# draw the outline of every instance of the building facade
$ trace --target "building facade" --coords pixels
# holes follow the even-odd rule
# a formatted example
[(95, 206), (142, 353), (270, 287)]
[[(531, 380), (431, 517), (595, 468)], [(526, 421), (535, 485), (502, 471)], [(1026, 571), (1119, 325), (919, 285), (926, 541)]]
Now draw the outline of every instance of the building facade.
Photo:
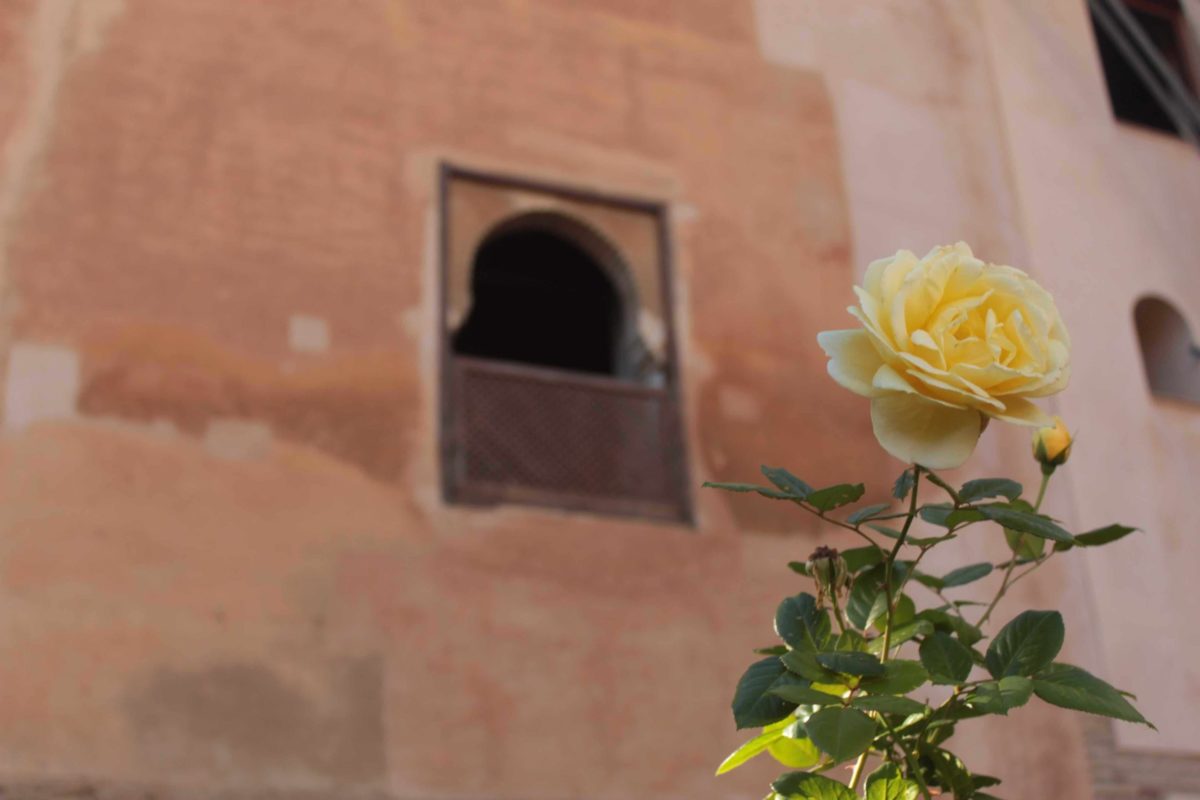
[[(784, 564), (841, 537), (777, 503), (698, 490), (702, 480), (755, 480), (760, 464), (780, 464), (814, 480), (862, 480), (881, 499), (900, 470), (874, 443), (865, 404), (828, 380), (815, 333), (849, 325), (850, 288), (873, 258), (965, 239), (983, 259), (1024, 267), (1055, 294), (1074, 341), (1073, 385), (1051, 404), (1080, 438), (1047, 506), (1074, 531), (1121, 520), (1145, 531), (1101, 552), (1069, 553), (1020, 586), (1006, 606), (1064, 608), (1071, 657), (1132, 692), (1159, 730), (1114, 726), (1036, 703), (961, 732), (973, 768), (1005, 778), (1005, 797), (1120, 800), (1200, 797), (1200, 650), (1191, 492), (1200, 467), (1195, 338), (1200, 329), (1200, 155), (1181, 137), (1119, 121), (1085, 0), (287, 0), (7, 0), (0, 8), (0, 397), (0, 795), (13, 797), (758, 798), (775, 771), (764, 762), (715, 779), (715, 765), (740, 742), (726, 705), (751, 649), (769, 642), (774, 603), (804, 587)], [(960, 478), (1006, 473), (1036, 481), (1026, 432), (993, 424)], [(961, 541), (961, 560), (1003, 559), (1004, 538), (983, 533)], [(1194, 51), (1185, 6), (1129, 2), (1175, 15), (1184, 75)], [(580, 265), (568, 286), (535, 266), (550, 257)]]

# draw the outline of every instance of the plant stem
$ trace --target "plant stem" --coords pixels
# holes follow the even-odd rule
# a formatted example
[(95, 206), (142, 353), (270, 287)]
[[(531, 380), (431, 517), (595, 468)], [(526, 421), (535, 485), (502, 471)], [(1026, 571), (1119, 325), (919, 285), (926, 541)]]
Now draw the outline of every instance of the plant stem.
[(852, 792), (857, 793), (858, 785), (861, 779), (862, 775), (870, 750), (869, 749), (861, 754), (855, 764), (853, 769), (849, 786)]
[[(1012, 576), (1018, 559), (1015, 552), (1009, 561), (997, 593), (977, 623), (977, 627), (982, 627), (990, 617), (995, 608), (1015, 581)], [(1037, 498), (1033, 509), (1035, 513), (1039, 511), (1045, 496), (1050, 477), (1049, 473), (1043, 472)], [(1024, 572), (1018, 578), (1027, 574), (1049, 558), (1048, 554), (1045, 558), (1039, 559), (1031, 569)], [(1051, 548), (1050, 554), (1054, 552)]]
[(887, 560), (885, 570), (885, 590), (887, 602), (887, 614), (884, 632), (884, 642), (880, 661), (887, 662), (889, 655), (893, 616), (895, 603), (892, 594), (892, 584), (894, 569), (894, 564), (899, 552), (907, 537), (909, 531), (917, 513), (917, 498), (922, 468), (918, 465), (913, 465), (914, 479), (911, 493), (910, 508), (899, 536), (896, 541)]
[(913, 780), (917, 782), (920, 791), (925, 800), (932, 800), (931, 794), (920, 773), (919, 768), (911, 751), (905, 744), (902, 738), (887, 724), (886, 720), (882, 720), (885, 728), (888, 732), (896, 746), (900, 749), (908, 766), (910, 774)]
[(829, 594), (832, 606), (833, 614), (835, 620), (842, 635), (846, 635), (846, 628), (839, 605), (837, 596), (838, 586), (831, 586), (829, 590)]

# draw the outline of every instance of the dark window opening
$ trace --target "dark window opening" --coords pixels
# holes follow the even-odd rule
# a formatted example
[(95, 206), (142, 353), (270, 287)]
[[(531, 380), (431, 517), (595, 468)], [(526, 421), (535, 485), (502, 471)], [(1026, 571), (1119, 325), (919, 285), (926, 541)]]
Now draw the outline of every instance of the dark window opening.
[(455, 353), (482, 358), (523, 363), (572, 371), (613, 375), (615, 371), (621, 305), (617, 292), (601, 266), (583, 249), (554, 232), (533, 229), (494, 233), (479, 249), (474, 262), (472, 281), (472, 311), (452, 340)]
[(1147, 297), (1139, 300), (1134, 309), (1135, 324), (1148, 384), (1153, 394), (1200, 404), (1200, 350), (1194, 342), (1187, 321), (1177, 309), (1169, 303), (1156, 297)]
[[(1114, 117), (1121, 120), (1177, 135), (1178, 131), (1173, 121), (1103, 26), (1098, 23), (1093, 12), (1092, 23)], [(1153, 44), (1157, 51), (1189, 88), (1194, 90), (1185, 44), (1184, 19), (1178, 0), (1121, 0)]]

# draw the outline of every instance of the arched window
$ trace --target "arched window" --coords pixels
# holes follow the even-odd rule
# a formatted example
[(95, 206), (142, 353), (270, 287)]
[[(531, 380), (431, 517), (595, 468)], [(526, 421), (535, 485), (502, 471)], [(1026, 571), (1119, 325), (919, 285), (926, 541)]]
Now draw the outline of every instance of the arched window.
[(622, 374), (622, 344), (633, 299), (629, 288), (616, 285), (625, 277), (618, 255), (585, 226), (559, 214), (533, 213), (508, 220), (487, 236), (475, 254), (472, 272), (472, 304), (470, 314), (454, 336), (452, 347), (457, 354), (609, 376)]
[(447, 167), (442, 180), (441, 438), (444, 494), (449, 502), (476, 505), (519, 503), (681, 521), (691, 520), (671, 305), (666, 207), (661, 204)]
[(1187, 321), (1173, 305), (1159, 297), (1144, 297), (1137, 302), (1134, 311), (1135, 324), (1148, 383), (1153, 394), (1200, 404), (1200, 351), (1193, 338)]

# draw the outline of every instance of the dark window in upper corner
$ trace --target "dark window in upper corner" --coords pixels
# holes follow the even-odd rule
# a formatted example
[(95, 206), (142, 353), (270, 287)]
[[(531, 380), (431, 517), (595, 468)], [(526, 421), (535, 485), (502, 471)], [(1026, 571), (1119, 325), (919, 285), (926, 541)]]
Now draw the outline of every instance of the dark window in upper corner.
[[(1117, 119), (1176, 135), (1178, 131), (1172, 120), (1105, 27), (1099, 23), (1092, 9), (1091, 20), (1113, 113)], [(1167, 64), (1179, 75), (1190, 91), (1196, 92), (1187, 45), (1187, 23), (1179, 0), (1119, 0), (1130, 13)]]

